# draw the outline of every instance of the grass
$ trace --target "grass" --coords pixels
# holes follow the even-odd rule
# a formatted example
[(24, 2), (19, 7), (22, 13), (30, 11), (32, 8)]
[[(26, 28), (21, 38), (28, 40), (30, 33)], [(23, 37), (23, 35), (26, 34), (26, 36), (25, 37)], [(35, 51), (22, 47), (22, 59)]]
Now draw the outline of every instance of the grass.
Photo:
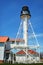
[(14, 64), (2, 63), (4, 64), (0, 64), (1, 65), (43, 65), (43, 63), (39, 63), (33, 64), (35, 63), (30, 64), (26, 64), (20, 63), (21, 64), (16, 63)]

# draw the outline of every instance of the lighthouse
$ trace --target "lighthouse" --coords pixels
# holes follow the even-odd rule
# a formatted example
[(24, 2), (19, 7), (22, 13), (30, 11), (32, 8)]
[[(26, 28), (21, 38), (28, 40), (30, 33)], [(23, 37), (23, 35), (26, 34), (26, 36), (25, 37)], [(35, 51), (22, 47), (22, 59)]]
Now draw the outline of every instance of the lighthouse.
[(28, 20), (29, 20), (31, 16), (28, 6), (23, 6), (21, 11), (21, 15), (20, 16), (23, 21), (23, 38), (25, 42), (25, 46), (29, 45), (28, 44)]

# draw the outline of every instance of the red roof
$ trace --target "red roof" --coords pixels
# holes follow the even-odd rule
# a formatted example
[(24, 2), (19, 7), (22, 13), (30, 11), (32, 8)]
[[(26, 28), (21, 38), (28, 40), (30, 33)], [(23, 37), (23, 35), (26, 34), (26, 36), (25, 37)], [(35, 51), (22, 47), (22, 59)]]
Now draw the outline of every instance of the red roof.
[(16, 53), (17, 54), (27, 54), (22, 50)]
[(28, 50), (28, 53), (32, 54), (36, 54), (37, 52), (33, 50)]
[[(35, 54), (38, 53), (32, 50), (28, 50), (28, 55), (29, 53), (31, 54)], [(27, 54), (22, 50), (16, 53), (17, 54)]]
[(22, 39), (11, 39), (8, 41), (15, 42), (15, 41), (18, 42), (24, 42), (24, 40)]
[(7, 42), (7, 40), (10, 39), (6, 36), (0, 36), (0, 42)]

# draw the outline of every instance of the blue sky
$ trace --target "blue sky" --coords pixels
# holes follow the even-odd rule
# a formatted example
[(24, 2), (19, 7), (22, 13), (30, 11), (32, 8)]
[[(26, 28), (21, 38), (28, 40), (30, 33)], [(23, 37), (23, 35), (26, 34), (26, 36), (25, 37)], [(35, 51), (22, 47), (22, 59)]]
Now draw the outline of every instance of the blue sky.
[[(34, 29), (35, 33), (38, 34), (43, 33), (43, 0), (0, 0), (0, 36), (8, 36), (12, 38), (15, 38), (16, 36), (16, 34), (18, 30), (20, 23), (21, 19), (20, 18), (20, 14), (22, 7), (22, 6), (27, 5), (29, 7), (31, 14), (31, 19), (30, 20)], [(40, 37), (42, 38), (38, 39), (40, 44), (43, 45), (43, 37)]]

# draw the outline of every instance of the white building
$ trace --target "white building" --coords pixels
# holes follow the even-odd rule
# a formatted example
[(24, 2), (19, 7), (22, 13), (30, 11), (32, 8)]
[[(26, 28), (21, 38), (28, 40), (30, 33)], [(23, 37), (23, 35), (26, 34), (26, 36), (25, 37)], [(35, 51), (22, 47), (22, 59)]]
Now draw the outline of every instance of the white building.
[(6, 36), (0, 36), (0, 63), (4, 62), (4, 55), (5, 49), (5, 45), (7, 42), (9, 38)]
[[(17, 51), (16, 53), (14, 52), (15, 53), (11, 52), (11, 48), (14, 48), (12, 46), (16, 45), (15, 44), (15, 39), (9, 39), (9, 37), (4, 36), (0, 36), (0, 63), (5, 62), (3, 61), (7, 62), (12, 61), (14, 63), (15, 62), (22, 63), (29, 62), (27, 63), (32, 62), (39, 62), (39, 55), (36, 51), (30, 50), (27, 51), (28, 55), (26, 55), (26, 51), (24, 50)], [(22, 45), (23, 44), (24, 46), (24, 43), (21, 43), (25, 41), (22, 39), (16, 39), (17, 44), (16, 42), (17, 45)]]
[(23, 50), (22, 50), (16, 53), (16, 62), (21, 63), (34, 63), (39, 62), (39, 57), (38, 53), (32, 50), (28, 50), (27, 53), (28, 51), (28, 55), (26, 57), (26, 52)]

